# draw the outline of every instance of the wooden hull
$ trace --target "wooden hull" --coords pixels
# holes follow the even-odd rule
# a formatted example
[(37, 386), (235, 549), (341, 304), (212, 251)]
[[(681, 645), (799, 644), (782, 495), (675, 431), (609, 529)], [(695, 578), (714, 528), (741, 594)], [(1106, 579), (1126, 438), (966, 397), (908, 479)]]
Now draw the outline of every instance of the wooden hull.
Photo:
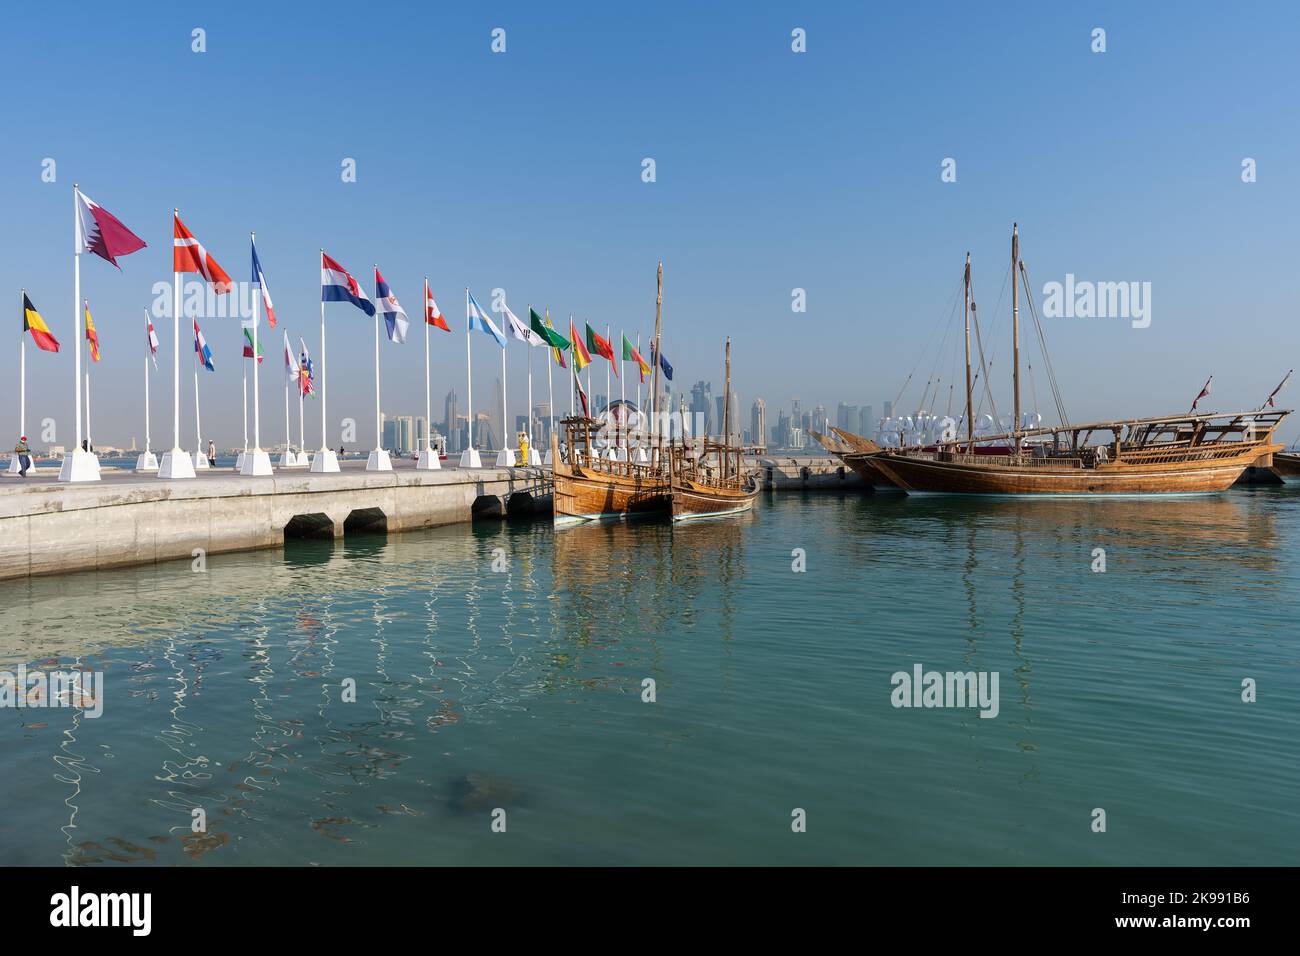
[(667, 483), (659, 479), (608, 474), (592, 469), (575, 468), (562, 464), (556, 464), (553, 471), (554, 493), (554, 521), (557, 526), (589, 521), (614, 520), (630, 517), (666, 517), (670, 513), (671, 500)]
[(1300, 483), (1300, 454), (1278, 452), (1272, 456), (1272, 469), (1283, 481), (1289, 484), (1294, 483)]
[(672, 520), (677, 521), (744, 513), (751, 510), (758, 492), (756, 487), (749, 490), (720, 488), (687, 479), (674, 479), (672, 498)]
[(842, 453), (837, 456), (871, 487), (876, 490), (898, 491), (902, 490), (896, 481), (879, 468), (870, 460), (870, 456), (864, 454)]
[(1209, 493), (1223, 491), (1232, 485), (1248, 465), (1281, 446), (1256, 446), (1233, 457), (1206, 461), (1176, 461), (1141, 465), (1122, 462), (1101, 464), (1092, 469), (1044, 464), (1014, 465), (992, 462), (944, 461), (918, 456), (884, 454), (871, 456), (873, 464), (909, 492), (962, 494), (1043, 495), (1128, 495)]

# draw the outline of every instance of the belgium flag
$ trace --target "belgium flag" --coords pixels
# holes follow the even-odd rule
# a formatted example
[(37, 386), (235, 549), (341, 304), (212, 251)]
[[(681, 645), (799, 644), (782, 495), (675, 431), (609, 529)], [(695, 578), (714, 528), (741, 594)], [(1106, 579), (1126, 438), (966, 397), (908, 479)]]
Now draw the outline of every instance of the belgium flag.
[(24, 320), (23, 331), (30, 331), (35, 344), (42, 350), (53, 352), (58, 352), (60, 347), (58, 341), (51, 333), (45, 322), (24, 291), (23, 299)]

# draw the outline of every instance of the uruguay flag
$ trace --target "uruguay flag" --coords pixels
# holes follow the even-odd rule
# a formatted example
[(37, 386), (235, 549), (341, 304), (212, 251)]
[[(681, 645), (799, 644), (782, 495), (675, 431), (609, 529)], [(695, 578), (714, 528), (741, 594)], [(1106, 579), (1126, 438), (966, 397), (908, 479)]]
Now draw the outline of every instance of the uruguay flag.
[(321, 251), (321, 264), (322, 302), (341, 301), (350, 302), (369, 316), (375, 315), (375, 306), (365, 295), (358, 283), (340, 264)]
[(408, 318), (397, 299), (376, 266), (375, 271), (376, 299), (383, 314), (389, 339), (400, 344), (404, 344), (409, 326)]
[(472, 331), (478, 329), (492, 336), (504, 350), (507, 344), (505, 337), (492, 320), (480, 307), (472, 295), (467, 291), (467, 307), (468, 329)]
[(195, 351), (198, 353), (204, 367), (210, 371), (215, 371), (212, 359), (212, 353), (203, 335), (196, 318), (193, 322), (193, 327), (195, 335)]

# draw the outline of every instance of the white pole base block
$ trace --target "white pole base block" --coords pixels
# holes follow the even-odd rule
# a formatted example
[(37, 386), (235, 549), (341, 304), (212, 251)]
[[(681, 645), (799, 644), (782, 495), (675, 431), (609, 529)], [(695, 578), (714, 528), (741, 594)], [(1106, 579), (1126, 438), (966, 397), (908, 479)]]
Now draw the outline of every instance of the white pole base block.
[(336, 473), (340, 471), (337, 454), (330, 449), (321, 449), (315, 453), (311, 461), (310, 470), (314, 473)]
[(134, 471), (141, 472), (157, 472), (159, 469), (159, 465), (156, 455), (151, 451), (145, 451), (138, 456)]
[(516, 467), (516, 460), (514, 450), (510, 448), (503, 448), (498, 454), (495, 463), (496, 467)]
[(196, 477), (192, 456), (177, 447), (165, 453), (159, 467), (158, 475), (159, 479), (191, 479)]
[(282, 453), (277, 467), (284, 468), (292, 468), (310, 465), (310, 459), (305, 453), (300, 455), (289, 449)]
[(193, 466), (195, 470), (210, 470), (210, 466), (206, 455), (200, 451), (196, 451), (192, 457)]
[(636, 463), (640, 463), (644, 464), (649, 462), (649, 457), (644, 447), (638, 447), (632, 450), (632, 456), (631, 460)]
[(465, 468), (482, 468), (481, 458), (478, 450), (473, 448), (463, 450), (458, 467)]
[(624, 462), (628, 461), (628, 449), (620, 446), (614, 449), (612, 460)]
[(622, 460), (618, 453), (620, 449), (612, 448), (607, 449), (603, 456), (606, 460), (613, 461), (617, 461)]
[(259, 477), (273, 476), (273, 471), (269, 454), (263, 449), (254, 449), (243, 455), (244, 459), (240, 468), (240, 476)]
[(59, 481), (68, 482), (101, 481), (98, 458), (92, 453), (78, 448), (65, 454), (59, 476)]
[(237, 460), (235, 466), (235, 470), (242, 472), (245, 459), (247, 452), (242, 450), (237, 456)]
[(439, 457), (436, 451), (428, 450), (422, 450), (419, 455), (416, 465), (416, 470), (440, 470), (441, 466)]
[(554, 463), (553, 458), (553, 453), (549, 447), (548, 447), (543, 458), (542, 464), (545, 466), (553, 466)]
[(375, 449), (370, 452), (367, 462), (366, 471), (392, 471), (392, 464), (390, 455), (385, 449)]
[[(7, 473), (11, 475), (18, 475), (20, 471), (19, 455), (15, 453), (11, 457)], [(29, 469), (29, 473), (36, 470), (34, 465)]]

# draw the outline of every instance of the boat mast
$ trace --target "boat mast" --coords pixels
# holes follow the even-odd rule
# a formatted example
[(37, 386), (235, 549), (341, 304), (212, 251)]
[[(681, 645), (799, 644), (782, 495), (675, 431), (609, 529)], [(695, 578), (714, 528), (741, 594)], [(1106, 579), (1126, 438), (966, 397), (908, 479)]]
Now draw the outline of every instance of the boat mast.
[(730, 462), (730, 456), (729, 451), (731, 434), (730, 429), (731, 425), (730, 418), (730, 339), (728, 335), (725, 346), (725, 374), (724, 397), (723, 428), (725, 450), (723, 451), (722, 478), (728, 478)]
[(967, 453), (973, 453), (973, 412), (970, 340), (970, 287), (971, 283), (970, 264), (970, 254), (968, 250), (966, 257), (964, 277), (965, 294), (964, 314), (965, 320), (965, 370), (966, 392), (966, 416), (968, 441), (967, 448)]
[(659, 409), (659, 378), (662, 361), (661, 352), (661, 320), (663, 265), (660, 259), (657, 272), (656, 318), (655, 328), (652, 379), (651, 410), (651, 429), (655, 439), (656, 451), (661, 459), (662, 436), (658, 426)]
[(1013, 222), (1013, 230), (1011, 260), (1011, 269), (1013, 292), (1012, 302), (1013, 312), (1013, 366), (1014, 416), (1012, 433), (1014, 453), (1018, 454), (1020, 450), (1020, 433), (1021, 411), (1020, 382), (1018, 301), (1018, 292), (1019, 284), (1017, 280), (1019, 252), (1018, 241), (1018, 227)]

